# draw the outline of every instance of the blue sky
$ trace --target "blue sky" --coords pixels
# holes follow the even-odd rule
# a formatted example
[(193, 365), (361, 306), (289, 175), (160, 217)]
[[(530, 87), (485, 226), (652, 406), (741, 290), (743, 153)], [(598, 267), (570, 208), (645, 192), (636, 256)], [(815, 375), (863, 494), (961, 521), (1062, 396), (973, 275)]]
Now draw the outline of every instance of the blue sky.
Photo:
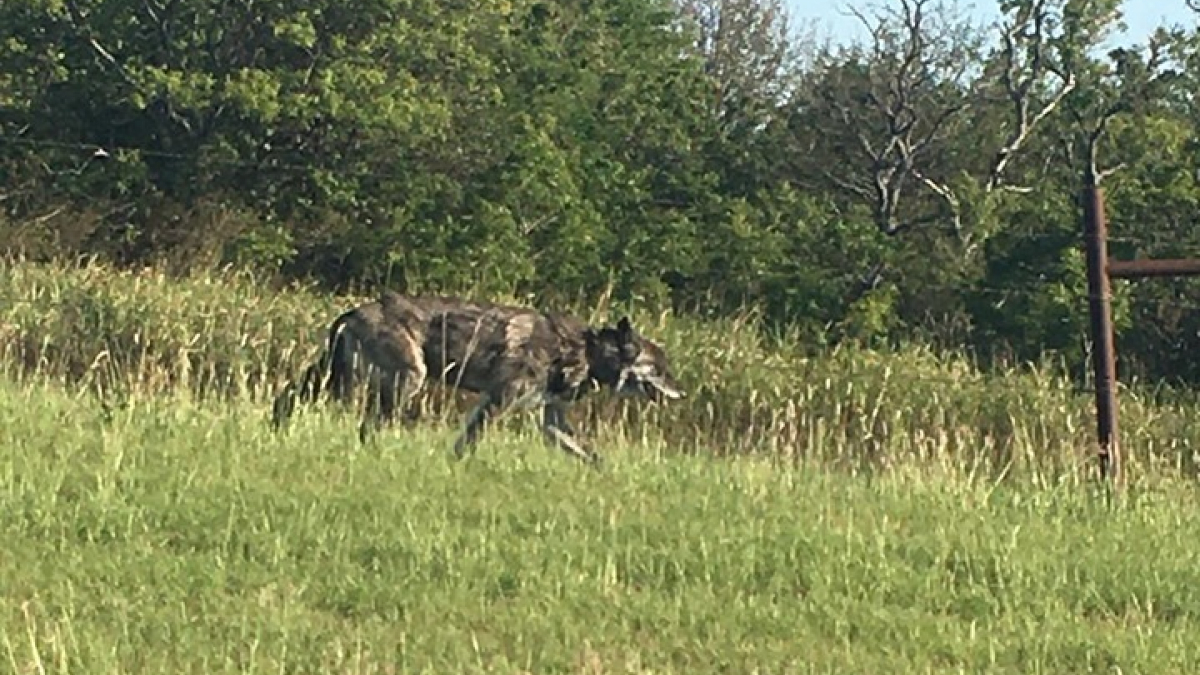
[[(818, 36), (831, 38), (836, 42), (842, 42), (849, 38), (862, 36), (857, 20), (842, 13), (846, 6), (866, 7), (883, 4), (889, 0), (876, 0), (870, 3), (859, 0), (786, 0), (790, 7), (794, 24), (805, 33), (815, 20)], [(1114, 41), (1121, 45), (1133, 41), (1142, 42), (1159, 25), (1166, 23), (1179, 23), (1185, 25), (1195, 25), (1198, 15), (1187, 7), (1184, 0), (1126, 0), (1122, 6), (1125, 22), (1128, 26), (1128, 31)], [(996, 16), (996, 0), (958, 0), (958, 5), (970, 11), (975, 18), (980, 20)]]

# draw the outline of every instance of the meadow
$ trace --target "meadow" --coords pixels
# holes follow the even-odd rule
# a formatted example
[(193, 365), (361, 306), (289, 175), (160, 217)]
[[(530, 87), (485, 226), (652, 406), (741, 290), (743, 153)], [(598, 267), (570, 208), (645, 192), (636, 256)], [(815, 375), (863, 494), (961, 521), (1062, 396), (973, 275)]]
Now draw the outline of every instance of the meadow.
[(515, 418), (462, 463), (448, 457), (459, 414), (435, 395), (423, 422), (386, 433), (376, 446), (358, 446), (355, 416), (328, 409), (304, 411), (285, 434), (272, 434), (266, 425), (273, 388), (314, 354), (330, 317), (352, 301), (297, 288), (275, 290), (242, 273), (182, 279), (100, 266), (0, 264), (0, 597), (0, 668), (16, 673), (283, 672), (709, 673), (1048, 672), (1191, 673), (1200, 667), (1200, 593), (1195, 404), (1132, 387), (1122, 392), (1122, 433), (1130, 458), (1128, 490), (1116, 501), (1093, 483), (1090, 394), (1040, 366), (985, 374), (964, 357), (912, 347), (889, 351), (848, 348), (814, 357), (784, 337), (765, 339), (751, 315), (718, 322), (632, 310), (636, 323), (666, 346), (691, 395), (683, 405), (656, 407), (597, 399), (573, 413), (607, 460), (602, 471), (590, 470), (538, 442), (533, 426)]

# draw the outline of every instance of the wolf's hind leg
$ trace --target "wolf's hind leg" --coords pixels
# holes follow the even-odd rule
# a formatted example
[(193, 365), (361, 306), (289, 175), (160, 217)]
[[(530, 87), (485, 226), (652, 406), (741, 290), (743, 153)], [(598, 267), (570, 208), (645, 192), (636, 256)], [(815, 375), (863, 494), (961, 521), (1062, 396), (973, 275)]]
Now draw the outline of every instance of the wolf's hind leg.
[(296, 387), (294, 383), (288, 382), (276, 397), (273, 402), (272, 409), (271, 426), (273, 430), (278, 431), (284, 427), (290, 419), (294, 413), (297, 395), (296, 394)]
[(368, 371), (363, 406), (363, 415), (359, 430), (360, 443), (366, 444), (378, 430), (381, 425), (383, 413), (381, 409), (383, 401), (382, 386), (386, 374), (376, 367), (371, 367)]
[(360, 441), (365, 443), (379, 428), (394, 423), (398, 411), (402, 410), (423, 385), (425, 372), (423, 364), (400, 371), (387, 371), (374, 367), (370, 369), (363, 420), (360, 429)]
[(396, 377), (390, 392), (384, 403), (385, 415), (388, 423), (391, 424), (401, 417), (405, 423), (415, 421), (416, 415), (411, 414), (414, 399), (424, 386), (426, 378), (426, 368), (423, 362), (419, 362)]
[[(369, 366), (365, 364), (361, 354), (359, 342), (352, 336), (343, 331), (337, 335), (330, 351), (327, 355), (329, 362), (329, 371), (327, 381), (327, 386), (331, 400), (341, 404), (348, 404), (356, 385), (356, 370), (369, 370)], [(367, 378), (371, 377), (368, 371)]]

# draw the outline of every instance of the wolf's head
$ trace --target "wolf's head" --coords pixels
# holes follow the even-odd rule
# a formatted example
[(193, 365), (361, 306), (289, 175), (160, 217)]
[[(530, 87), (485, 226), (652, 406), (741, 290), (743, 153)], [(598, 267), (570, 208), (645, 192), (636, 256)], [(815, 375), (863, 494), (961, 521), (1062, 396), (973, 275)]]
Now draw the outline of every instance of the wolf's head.
[(607, 326), (599, 329), (586, 329), (585, 334), (590, 376), (603, 385), (612, 387), (619, 396), (640, 396), (656, 401), (680, 399), (686, 395), (671, 373), (668, 360), (664, 350), (650, 339), (640, 335), (633, 329), (628, 317), (622, 317), (615, 328)]

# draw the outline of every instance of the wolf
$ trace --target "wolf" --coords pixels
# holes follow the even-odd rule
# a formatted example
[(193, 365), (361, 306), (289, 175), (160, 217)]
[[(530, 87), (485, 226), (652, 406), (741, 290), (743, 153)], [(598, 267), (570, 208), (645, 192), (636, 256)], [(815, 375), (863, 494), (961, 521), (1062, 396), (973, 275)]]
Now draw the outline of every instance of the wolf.
[[(305, 371), (298, 393), (303, 400), (315, 400), (320, 394), (322, 376), (332, 399), (345, 402), (365, 369), (368, 389), (359, 436), (363, 442), (396, 415), (434, 377), (444, 386), (479, 394), (453, 447), (457, 457), (476, 445), (487, 423), (510, 410), (541, 408), (544, 438), (573, 456), (594, 464), (601, 460), (595, 452), (583, 449), (565, 415), (570, 404), (591, 392), (606, 387), (622, 397), (634, 396), (655, 401), (677, 400), (687, 395), (672, 373), (666, 353), (658, 344), (634, 330), (628, 317), (622, 317), (615, 326), (594, 327), (569, 314), (439, 295), (406, 295), (387, 290), (375, 300), (345, 311), (330, 324), (325, 353)], [(291, 384), (274, 402), (276, 427), (291, 414), (297, 387)]]

